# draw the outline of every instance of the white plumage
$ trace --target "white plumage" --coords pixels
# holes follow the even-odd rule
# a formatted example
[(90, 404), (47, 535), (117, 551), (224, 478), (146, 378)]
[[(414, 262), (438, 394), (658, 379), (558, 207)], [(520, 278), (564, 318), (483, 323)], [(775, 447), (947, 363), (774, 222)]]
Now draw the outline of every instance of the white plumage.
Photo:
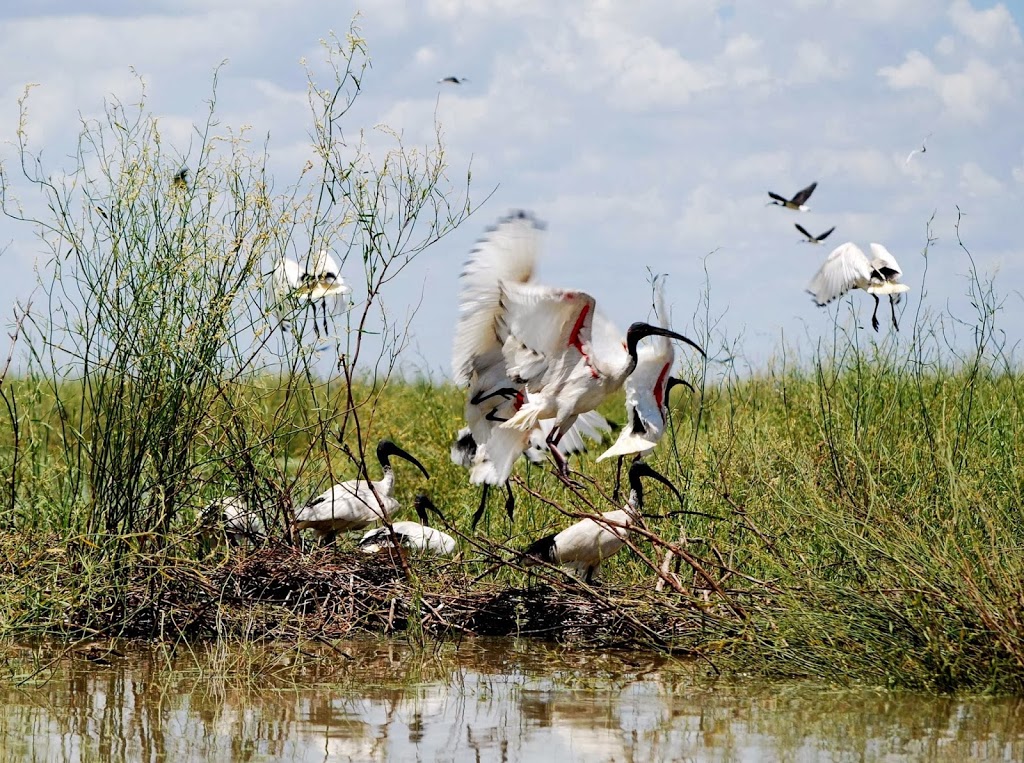
[[(671, 369), (674, 362), (674, 349), (670, 338), (658, 336), (652, 338), (637, 350), (638, 361), (635, 369), (625, 380), (626, 421), (615, 443), (597, 458), (598, 462), (610, 457), (647, 453), (655, 447), (664, 434), (667, 420), (667, 394)], [(658, 281), (655, 291), (656, 320), (663, 327), (668, 327), (668, 315), (662, 284)]]
[(237, 545), (244, 541), (253, 544), (260, 542), (266, 538), (266, 528), (258, 512), (254, 509), (250, 509), (244, 496), (230, 496), (212, 501), (203, 509), (203, 523), (206, 534), (215, 538), (223, 536), (231, 545)]
[(306, 269), (302, 268), (297, 261), (283, 257), (275, 266), (271, 281), (273, 308), (284, 326), (295, 310), (307, 305), (313, 305), (314, 330), (319, 337), (316, 310), (317, 304), (322, 305), (324, 333), (328, 333), (327, 320), (327, 300), (347, 297), (352, 291), (340, 274), (338, 265), (328, 252), (320, 250)]
[(339, 532), (363, 529), (392, 515), (401, 506), (393, 496), (395, 477), (388, 457), (398, 456), (417, 466), (428, 479), (430, 475), (418, 460), (388, 440), (383, 440), (377, 445), (376, 454), (384, 473), (382, 479), (371, 483), (359, 479), (337, 484), (295, 511), (294, 526), (299, 530), (310, 528), (329, 541)]
[(629, 529), (639, 518), (643, 510), (643, 493), (641, 477), (651, 477), (668, 486), (683, 502), (676, 488), (665, 478), (643, 462), (637, 461), (630, 467), (629, 480), (631, 489), (629, 499), (622, 509), (602, 513), (599, 517), (585, 518), (558, 533), (538, 540), (524, 550), (527, 566), (533, 564), (531, 557), (556, 565), (570, 569), (576, 577), (585, 579), (589, 584), (602, 562), (618, 552), (624, 545)]
[(385, 527), (371, 529), (365, 533), (357, 546), (365, 553), (375, 553), (380, 550), (391, 546), (396, 542), (403, 547), (412, 550), (442, 556), (450, 556), (455, 552), (456, 542), (453, 537), (442, 531), (429, 526), (428, 510), (440, 514), (429, 497), (421, 493), (414, 500), (414, 506), (421, 522), (403, 521), (393, 523), (390, 531)]
[(880, 295), (889, 295), (893, 325), (898, 331), (898, 325), (895, 312), (895, 304), (903, 292), (909, 291), (909, 286), (898, 282), (903, 272), (894, 257), (882, 244), (870, 243), (871, 259), (854, 243), (847, 242), (834, 249), (809, 284), (807, 290), (820, 307), (856, 288), (862, 289), (873, 296), (875, 303), (872, 319), (872, 326), (877, 331), (879, 327), (877, 316)]
[[(473, 249), (460, 277), (460, 307), (453, 350), (453, 372), (456, 382), (469, 387), (464, 413), (469, 428), (460, 431), (452, 450), (452, 461), (472, 470), (474, 483), (484, 485), (480, 506), (473, 519), (474, 528), (485, 508), (489, 485), (505, 484), (508, 495), (506, 510), (511, 518), (515, 500), (507, 483), (513, 464), (522, 452), (534, 463), (540, 463), (549, 451), (547, 438), (554, 426), (554, 420), (541, 420), (528, 432), (504, 430), (500, 425), (514, 415), (528, 397), (524, 382), (510, 376), (498, 327), (505, 310), (502, 293), (503, 285), (525, 283), (532, 278), (543, 225), (526, 212), (514, 212), (489, 229)], [(584, 437), (600, 440), (611, 428), (601, 415), (593, 413), (576, 422), (558, 444), (562, 458), (585, 450)]]
[[(637, 343), (646, 336), (659, 335), (675, 338), (702, 349), (682, 335), (643, 323), (634, 323), (624, 337), (597, 309), (594, 298), (582, 291), (547, 287), (531, 283), (541, 227), (530, 215), (519, 211), (502, 220), (473, 251), (463, 274), (453, 364), (456, 380), (471, 385), (466, 417), (479, 447), (470, 476), (473, 483), (494, 485), (506, 482), (516, 459), (528, 446), (531, 434), (547, 418), (554, 422), (544, 441), (564, 478), (568, 467), (557, 446), (582, 413), (595, 409), (607, 396), (619, 388), (637, 363)], [(488, 423), (485, 439), (476, 436), (480, 419)]]

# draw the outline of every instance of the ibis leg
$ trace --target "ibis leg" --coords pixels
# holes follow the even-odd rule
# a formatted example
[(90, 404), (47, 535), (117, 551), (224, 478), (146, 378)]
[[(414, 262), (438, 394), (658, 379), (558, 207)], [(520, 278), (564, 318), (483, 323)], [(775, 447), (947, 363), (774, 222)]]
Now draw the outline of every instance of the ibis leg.
[(506, 480), (505, 485), (507, 496), (505, 504), (505, 510), (511, 523), (513, 519), (515, 505), (515, 501), (510, 482)]
[(472, 518), (471, 524), (471, 528), (474, 532), (485, 510), (490, 485), (484, 483), (480, 503), (477, 510)]
[(621, 478), (621, 470), (624, 458), (621, 454), (617, 459), (616, 475), (613, 492), (613, 501), (618, 503), (620, 498)]
[(878, 295), (872, 294), (874, 301), (874, 309), (872, 315), (872, 326), (876, 333), (879, 329), (879, 323), (877, 317), (877, 312), (879, 305), (879, 300)]
[(895, 330), (898, 332), (899, 328), (895, 311), (895, 306), (896, 302), (890, 294), (890, 301), (892, 321)]

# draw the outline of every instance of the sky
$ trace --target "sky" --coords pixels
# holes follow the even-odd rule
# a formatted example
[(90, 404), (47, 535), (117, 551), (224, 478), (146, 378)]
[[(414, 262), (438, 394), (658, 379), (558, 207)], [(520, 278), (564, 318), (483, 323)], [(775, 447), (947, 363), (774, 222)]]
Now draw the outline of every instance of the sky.
[[(514, 207), (531, 210), (548, 225), (536, 278), (542, 283), (586, 290), (620, 327), (649, 316), (648, 270), (666, 274), (674, 328), (695, 337), (702, 331), (705, 295), (715, 327), (709, 349), (717, 358), (732, 353), (746, 368), (762, 368), (786, 344), (809, 349), (851, 302), (818, 309), (803, 290), (832, 247), (846, 241), (884, 243), (900, 261), (910, 290), (904, 327), (919, 306), (971, 321), (967, 290), (968, 257), (957, 244), (956, 225), (979, 270), (1004, 298), (999, 324), (1013, 346), (1024, 328), (1024, 246), (1013, 228), (1024, 208), (1024, 4), (1018, 0), (717, 0), (549, 2), (545, 0), (379, 0), (363, 4), (275, 0), (44, 0), (2, 5), (0, 20), (0, 158), (10, 163), (19, 95), (34, 82), (29, 119), (32, 141), (57, 163), (72, 149), (81, 114), (97, 114), (105, 98), (136, 93), (133, 70), (142, 76), (163, 130), (186, 151), (191, 127), (204, 119), (213, 71), (222, 61), (218, 93), (221, 122), (266, 136), (272, 171), (287, 179), (297, 175), (307, 150), (306, 80), (299, 60), (319, 57), (319, 38), (346, 31), (355, 13), (372, 62), (350, 129), (388, 124), (412, 144), (428, 144), (439, 121), (455, 183), (472, 163), (472, 199), (482, 203), (461, 228), (423, 255), (391, 288), (392, 305), (421, 305), (413, 325), (412, 363), (437, 375), (448, 374), (460, 267), (483, 230)], [(28, 227), (2, 218), (0, 225), (0, 307), (5, 315), (31, 290), (40, 246)], [(789, 196), (812, 181), (820, 183), (804, 214), (766, 205), (768, 189)], [(870, 297), (853, 294), (866, 338), (907, 343), (911, 332), (869, 331)], [(824, 247), (800, 244), (795, 221), (816, 233), (838, 226)], [(928, 220), (933, 218), (926, 281), (921, 289)], [(460, 87), (436, 83), (449, 74), (470, 79)], [(927, 137), (927, 152), (906, 158)], [(11, 172), (16, 194), (30, 195)]]

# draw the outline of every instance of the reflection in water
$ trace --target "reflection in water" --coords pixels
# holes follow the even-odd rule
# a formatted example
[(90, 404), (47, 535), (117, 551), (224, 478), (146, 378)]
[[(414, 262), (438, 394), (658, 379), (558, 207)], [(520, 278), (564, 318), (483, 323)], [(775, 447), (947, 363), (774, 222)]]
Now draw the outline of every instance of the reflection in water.
[(1019, 700), (936, 698), (867, 690), (834, 691), (806, 684), (710, 683), (691, 666), (629, 654), (558, 651), (533, 642), (469, 641), (438, 646), (436, 651), (412, 650), (395, 643), (359, 642), (343, 645), (351, 660), (329, 650), (315, 652), (283, 648), (130, 653), (103, 665), (73, 656), (46, 667), (47, 647), (25, 648), (7, 658), (8, 670), (18, 678), (39, 674), (24, 683), (0, 682), (0, 751), (4, 760), (289, 761), (401, 760), (618, 761), (675, 760), (1024, 760), (1024, 721)]

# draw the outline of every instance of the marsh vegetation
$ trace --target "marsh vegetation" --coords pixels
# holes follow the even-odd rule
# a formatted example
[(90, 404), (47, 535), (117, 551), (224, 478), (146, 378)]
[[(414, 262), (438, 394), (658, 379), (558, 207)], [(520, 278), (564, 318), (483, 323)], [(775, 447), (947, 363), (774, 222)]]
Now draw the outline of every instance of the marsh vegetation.
[[(219, 126), (214, 90), (207, 123), (185, 156), (168, 149), (147, 106), (110, 102), (99, 119), (84, 122), (74, 167), (49, 168), (29, 140), (28, 99), (23, 101), (19, 171), (40, 196), (28, 204), (12, 197), (5, 166), (3, 211), (35, 231), (47, 256), (38, 290), (13, 315), (9, 358), (0, 378), (0, 638), (58, 637), (70, 644), (98, 638), (335, 640), (356, 631), (401, 632), (411, 641), (496, 632), (697, 656), (713, 669), (940, 690), (1024, 691), (1022, 397), (1017, 363), (997, 325), (1000, 296), (971, 267), (968, 288), (976, 312), (968, 320), (920, 308), (903, 318), (899, 335), (866, 332), (841, 308), (831, 340), (799, 356), (780, 346), (776, 360), (754, 373), (735, 370), (706, 299), (692, 326), (712, 359), (682, 369), (698, 392), (672, 398), (670, 434), (650, 459), (684, 494), (682, 507), (654, 489), (648, 499), (649, 518), (631, 534), (627, 550), (605, 564), (601, 586), (584, 585), (543, 564), (527, 572), (516, 553), (531, 540), (595, 511), (617, 508), (609, 496), (614, 467), (585, 455), (573, 461), (583, 487), (569, 488), (543, 468), (516, 467), (517, 514), (510, 523), (495, 505), (476, 534), (468, 526), (479, 495), (447, 452), (461, 421), (463, 392), (442, 381), (399, 371), (415, 310), (388, 302), (388, 285), (470, 214), (469, 169), (448, 166), (439, 130), (435, 145), (411, 148), (394, 132), (361, 133), (345, 124), (366, 70), (365, 47), (354, 32), (324, 45), (330, 74), (325, 85), (310, 72), (311, 159), (294, 181), (275, 184), (259, 141)], [(427, 489), (460, 543), (460, 556), (440, 563), (404, 554), (358, 555), (350, 538), (330, 548), (303, 549), (289, 522), (295, 507), (336, 482), (375, 470), (373, 447), (387, 436), (422, 461), (431, 479), (401, 472), (397, 497), (408, 507), (416, 490)], [(336, 309), (327, 336), (312, 335), (300, 310), (283, 330), (266, 293), (275, 257), (332, 250), (354, 291), (352, 306)], [(260, 513), (267, 537), (245, 549), (219, 542), (202, 509), (228, 495), (240, 495)], [(621, 399), (601, 411), (620, 421)], [(920, 259), (927, 279), (928, 234)]]

